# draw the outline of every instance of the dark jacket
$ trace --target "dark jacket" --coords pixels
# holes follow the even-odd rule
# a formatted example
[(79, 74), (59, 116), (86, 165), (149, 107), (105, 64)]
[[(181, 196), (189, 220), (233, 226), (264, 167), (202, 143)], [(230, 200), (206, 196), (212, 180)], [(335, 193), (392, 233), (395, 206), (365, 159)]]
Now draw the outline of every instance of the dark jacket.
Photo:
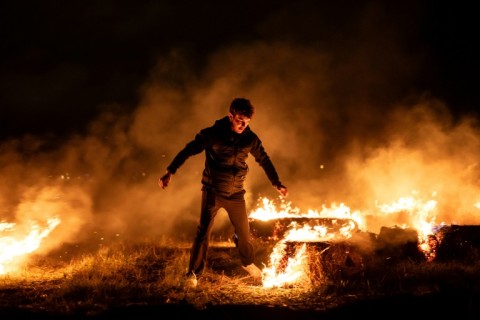
[(205, 167), (203, 172), (202, 181), (204, 188), (208, 188), (221, 195), (228, 196), (244, 190), (244, 183), (249, 169), (246, 161), (250, 152), (258, 164), (262, 167), (271, 183), (276, 186), (281, 184), (276, 170), (257, 135), (248, 126), (240, 135), (231, 130), (231, 125), (227, 115), (226, 117), (216, 120), (213, 126), (201, 130), (176, 156), (167, 168), (173, 175), (177, 170), (188, 158), (205, 150)]

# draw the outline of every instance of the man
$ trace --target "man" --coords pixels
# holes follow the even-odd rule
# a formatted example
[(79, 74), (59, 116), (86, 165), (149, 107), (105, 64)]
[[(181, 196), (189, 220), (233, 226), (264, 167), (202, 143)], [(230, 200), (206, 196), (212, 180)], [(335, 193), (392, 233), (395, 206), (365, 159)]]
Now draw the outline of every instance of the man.
[(231, 103), (228, 116), (215, 121), (213, 126), (202, 129), (175, 157), (167, 168), (167, 172), (159, 178), (158, 185), (164, 189), (169, 185), (172, 176), (185, 161), (190, 157), (205, 151), (205, 166), (202, 177), (202, 197), (200, 218), (195, 238), (191, 250), (186, 282), (186, 286), (197, 286), (197, 278), (203, 271), (206, 264), (208, 246), (215, 217), (220, 207), (225, 209), (234, 228), (236, 243), (242, 266), (257, 282), (261, 282), (262, 276), (261, 271), (254, 263), (254, 249), (251, 242), (248, 218), (246, 208), (244, 183), (249, 169), (246, 161), (249, 154), (253, 156), (255, 160), (263, 169), (272, 184), (282, 196), (286, 197), (288, 193), (287, 188), (281, 183), (276, 170), (257, 135), (248, 126), (254, 112), (254, 108), (249, 100), (244, 98), (235, 98)]

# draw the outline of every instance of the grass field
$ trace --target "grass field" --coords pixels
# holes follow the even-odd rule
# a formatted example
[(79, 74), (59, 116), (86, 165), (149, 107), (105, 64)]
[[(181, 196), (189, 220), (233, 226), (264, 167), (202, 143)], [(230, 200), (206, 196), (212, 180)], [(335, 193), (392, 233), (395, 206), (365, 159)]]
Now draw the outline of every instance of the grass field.
[[(325, 251), (311, 246), (309, 255), (311, 264), (308, 270), (310, 282), (270, 288), (254, 284), (239, 264), (236, 248), (231, 242), (213, 242), (209, 252), (209, 266), (196, 288), (186, 288), (183, 284), (183, 276), (186, 270), (190, 244), (163, 239), (145, 239), (135, 243), (118, 242), (96, 247), (88, 247), (81, 244), (67, 244), (46, 256), (32, 256), (28, 263), (18, 271), (0, 276), (0, 319), (26, 318), (39, 319), (105, 319), (123, 316), (149, 318), (188, 317), (192, 319), (351, 319), (360, 317), (381, 318), (404, 316), (414, 319), (426, 316), (453, 316), (457, 319), (478, 319), (480, 315), (480, 261), (431, 262), (370, 252), (357, 254), (357, 259), (353, 259), (351, 249), (341, 245), (332, 245)], [(267, 265), (274, 243), (257, 239), (255, 244), (258, 267)]]

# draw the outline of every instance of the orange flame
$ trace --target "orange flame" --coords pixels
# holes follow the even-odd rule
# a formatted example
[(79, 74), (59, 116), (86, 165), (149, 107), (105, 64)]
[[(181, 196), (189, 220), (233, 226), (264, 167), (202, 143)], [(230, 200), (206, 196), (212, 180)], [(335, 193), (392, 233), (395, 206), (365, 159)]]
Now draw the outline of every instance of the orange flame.
[[(410, 227), (417, 230), (418, 236), (419, 247), (424, 253), (427, 258), (431, 259), (431, 249), (429, 242), (429, 236), (433, 234), (435, 225), (437, 201), (432, 199), (425, 201), (409, 196), (411, 197), (402, 197), (395, 202), (389, 205), (386, 204), (378, 205), (381, 213), (385, 214), (389, 214), (397, 212), (404, 212), (408, 214), (408, 222), (400, 227), (406, 228)], [(437, 195), (434, 192), (432, 196)]]
[(280, 203), (280, 208), (278, 211), (273, 201), (265, 197), (260, 199), (263, 205), (263, 207), (258, 206), (258, 208), (251, 212), (249, 218), (264, 221), (283, 218), (295, 217), (310, 218), (334, 218), (351, 219), (356, 222), (359, 228), (363, 229), (365, 225), (365, 220), (362, 214), (358, 211), (350, 212), (350, 208), (343, 203), (337, 204), (333, 203), (331, 207), (329, 208), (323, 205), (321, 211), (310, 209), (305, 213), (301, 213), (299, 208), (291, 206), (291, 202), (288, 202), (281, 198)]
[(280, 287), (288, 285), (304, 283), (302, 284), (307, 284), (311, 281), (308, 277), (308, 257), (306, 254), (306, 244), (304, 243), (300, 248), (296, 250), (294, 255), (288, 257), (285, 267), (279, 270), (282, 264), (282, 261), (285, 257), (286, 245), (284, 241), (281, 241), (275, 246), (269, 260), (269, 267), (263, 268), (262, 273), (263, 287), (267, 288)]
[[(341, 224), (340, 227), (333, 230), (324, 225), (320, 225), (307, 223), (301, 224), (293, 220), (288, 226), (287, 230), (280, 241), (275, 246), (269, 258), (269, 265), (262, 270), (262, 281), (265, 288), (299, 285), (305, 286), (310, 284), (309, 271), (310, 267), (306, 246), (306, 242), (326, 242), (343, 240), (352, 236), (351, 232), (357, 228), (357, 225), (363, 225), (364, 221), (359, 212), (350, 213), (350, 208), (342, 204), (339, 205), (333, 204), (331, 208), (324, 206), (321, 211), (309, 210), (303, 215), (298, 208), (292, 208), (291, 203), (282, 199), (279, 212), (275, 207), (274, 202), (266, 198), (262, 198), (263, 207), (259, 207), (250, 214), (249, 218), (263, 221), (267, 221), (275, 219), (281, 220), (287, 218), (307, 218), (311, 219), (320, 218), (329, 218), (334, 225), (337, 220), (344, 219), (350, 222)], [(286, 254), (286, 247), (288, 242), (298, 242), (303, 243), (300, 247), (296, 248), (294, 254)]]
[[(56, 226), (60, 224), (60, 219), (57, 217), (53, 217), (47, 221), (47, 226), (43, 228), (37, 223), (33, 221), (29, 227), (23, 226), (29, 230), (26, 235), (22, 235), (0, 236), (0, 274), (4, 274), (12, 270), (13, 270), (15, 262), (20, 258), (38, 249), (43, 239), (50, 234), (52, 230), (56, 228)], [(0, 232), (14, 232), (16, 224), (12, 223), (0, 222)]]
[[(294, 221), (289, 224), (281, 240), (275, 245), (269, 258), (269, 264), (262, 270), (263, 286), (267, 288), (297, 285), (304, 285), (308, 283), (309, 265), (308, 256), (306, 252), (306, 242), (330, 242), (345, 240), (352, 236), (352, 231), (359, 229), (366, 232), (366, 214), (359, 211), (351, 212), (349, 207), (343, 204), (333, 204), (330, 208), (323, 205), (321, 211), (309, 209), (306, 213), (301, 213), (300, 209), (292, 207), (290, 203), (281, 198), (280, 205), (278, 211), (273, 201), (264, 197), (259, 201), (263, 206), (259, 206), (249, 214), (249, 218), (262, 221), (274, 220), (278, 221), (287, 220), (284, 218), (328, 218), (332, 220), (339, 219), (345, 219), (352, 223), (342, 224), (340, 228), (334, 229), (322, 225), (300, 224)], [(415, 228), (418, 232), (419, 249), (424, 253), (428, 260), (432, 259), (432, 249), (429, 243), (430, 237), (433, 233), (436, 214), (437, 201), (432, 199), (424, 200), (412, 196), (401, 198), (390, 204), (378, 204), (376, 215), (384, 217), (394, 213), (407, 213), (407, 218), (401, 228)], [(298, 242), (304, 245), (295, 248), (295, 252), (286, 253), (286, 246), (288, 242)], [(432, 196), (437, 195), (433, 192)]]

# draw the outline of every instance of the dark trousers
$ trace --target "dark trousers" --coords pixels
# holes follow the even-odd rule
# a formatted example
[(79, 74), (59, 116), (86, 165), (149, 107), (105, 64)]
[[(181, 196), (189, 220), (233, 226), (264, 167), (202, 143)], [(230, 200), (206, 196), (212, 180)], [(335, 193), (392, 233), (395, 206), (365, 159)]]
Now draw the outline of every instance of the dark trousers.
[(254, 262), (254, 249), (250, 239), (250, 232), (248, 218), (246, 211), (246, 206), (244, 197), (245, 191), (234, 194), (229, 197), (220, 196), (208, 190), (202, 190), (201, 212), (200, 219), (197, 229), (196, 235), (191, 249), (188, 273), (193, 273), (199, 276), (203, 271), (207, 262), (207, 255), (212, 229), (216, 215), (219, 209), (224, 208), (228, 214), (230, 220), (234, 228), (234, 232), (238, 238), (237, 247), (242, 265), (245, 266)]

